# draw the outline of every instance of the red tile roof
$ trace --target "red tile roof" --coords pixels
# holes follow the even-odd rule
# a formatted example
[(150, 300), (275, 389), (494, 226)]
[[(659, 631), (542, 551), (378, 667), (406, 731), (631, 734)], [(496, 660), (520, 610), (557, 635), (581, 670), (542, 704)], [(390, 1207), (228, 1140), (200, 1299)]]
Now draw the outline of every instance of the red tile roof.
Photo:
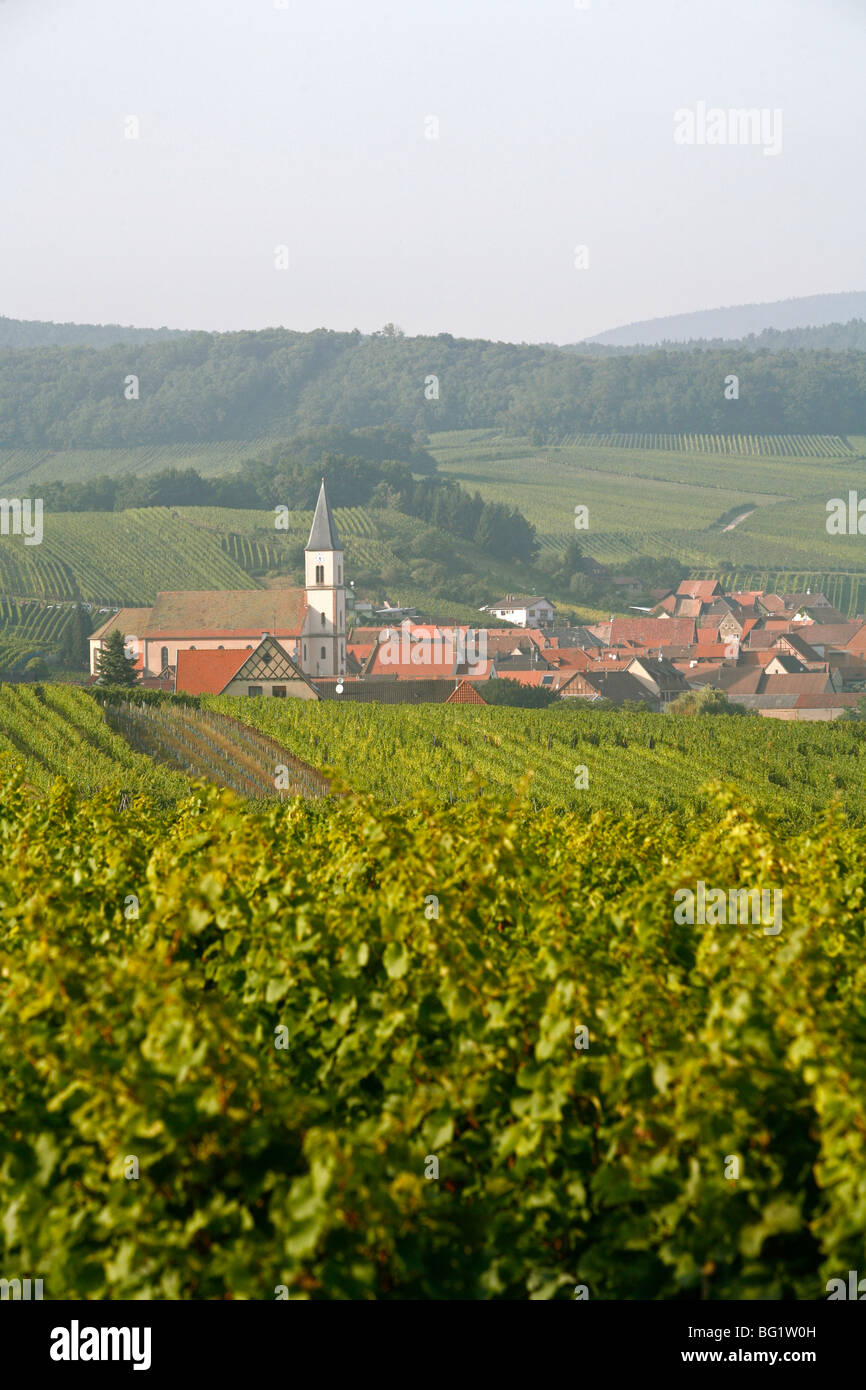
[(455, 690), (448, 697), (445, 703), (466, 704), (486, 704), (480, 692), (467, 680), (462, 680)]
[(695, 629), (695, 622), (693, 618), (682, 617), (670, 618), (635, 618), (615, 617), (610, 624), (610, 635), (608, 643), (610, 647), (625, 645), (630, 641), (649, 649), (667, 645), (689, 644), (694, 641)]
[(765, 611), (778, 618), (785, 618), (789, 620), (794, 616), (793, 611), (787, 608), (784, 602), (778, 595), (768, 594), (762, 594), (756, 601), (756, 605)]
[(712, 580), (699, 581), (686, 579), (681, 582), (677, 590), (678, 595), (710, 601), (719, 591), (718, 581)]
[(546, 652), (546, 658), (551, 665), (559, 669), (585, 669), (592, 664), (592, 657), (582, 648), (560, 648)]
[(699, 618), (704, 602), (701, 598), (680, 597), (677, 601), (675, 611), (677, 617)]
[(251, 654), (245, 650), (178, 650), (177, 658), (176, 692), (191, 694), (220, 694)]
[(672, 615), (675, 611), (677, 603), (677, 596), (670, 592), (656, 604), (655, 611), (662, 610)]

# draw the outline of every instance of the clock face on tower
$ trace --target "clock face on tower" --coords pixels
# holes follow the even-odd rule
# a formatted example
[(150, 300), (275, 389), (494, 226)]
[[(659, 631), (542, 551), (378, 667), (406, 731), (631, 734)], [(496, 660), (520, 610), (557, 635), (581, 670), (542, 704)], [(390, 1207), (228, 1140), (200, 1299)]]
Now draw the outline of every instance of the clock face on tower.
[(317, 563), (322, 563), (323, 558), (321, 555), (317, 555), (316, 560)]

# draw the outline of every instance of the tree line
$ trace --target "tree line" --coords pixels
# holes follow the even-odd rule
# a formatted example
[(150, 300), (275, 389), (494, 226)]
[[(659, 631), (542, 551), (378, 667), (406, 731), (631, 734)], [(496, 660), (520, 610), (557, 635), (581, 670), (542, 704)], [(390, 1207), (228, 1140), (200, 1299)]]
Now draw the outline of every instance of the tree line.
[[(376, 428), (384, 422), (420, 436), (440, 430), (492, 427), (550, 442), (581, 432), (866, 433), (866, 353), (854, 350), (755, 350), (730, 345), (717, 349), (662, 350), (598, 356), (547, 347), (457, 339), (448, 334), (427, 337), (271, 329), (227, 334), (187, 333), (164, 340), (118, 344), (101, 348), (56, 346), (0, 350), (0, 446), (56, 449), (116, 447), (285, 437), (327, 427), (349, 430)], [(739, 399), (725, 399), (725, 378), (739, 376)]]

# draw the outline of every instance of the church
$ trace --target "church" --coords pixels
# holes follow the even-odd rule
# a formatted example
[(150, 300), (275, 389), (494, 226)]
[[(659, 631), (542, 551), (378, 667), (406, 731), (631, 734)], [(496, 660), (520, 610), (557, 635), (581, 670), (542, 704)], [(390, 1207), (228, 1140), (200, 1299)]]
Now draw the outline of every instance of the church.
[(97, 675), (97, 656), (111, 632), (119, 629), (125, 637), (127, 654), (134, 657), (141, 677), (172, 678), (174, 689), (191, 693), (216, 692), (234, 694), (260, 694), (319, 698), (310, 681), (318, 677), (339, 677), (346, 674), (346, 597), (343, 553), (328, 499), (323, 477), (305, 553), (305, 583), (304, 588), (183, 591), (161, 591), (151, 608), (123, 608), (113, 615), (90, 637), (91, 674)]

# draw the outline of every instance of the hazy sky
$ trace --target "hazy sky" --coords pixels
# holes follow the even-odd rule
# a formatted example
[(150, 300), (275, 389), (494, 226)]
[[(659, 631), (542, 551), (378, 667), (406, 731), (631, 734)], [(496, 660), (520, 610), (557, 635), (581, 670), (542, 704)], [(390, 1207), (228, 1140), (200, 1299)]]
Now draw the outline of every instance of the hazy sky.
[[(274, 0), (0, 0), (0, 314), (25, 318), (217, 329), (285, 327), (371, 330), (392, 319), (409, 332), (565, 343), (632, 320), (714, 306), (865, 287), (866, 0), (581, 0), (459, 0)], [(708, 107), (782, 110), (782, 150), (769, 156), (759, 144), (676, 144), (674, 112)], [(277, 246), (288, 246), (288, 270), (274, 266)], [(588, 247), (588, 269), (574, 267), (577, 246)], [(138, 139), (126, 138), (130, 115), (140, 123)]]

